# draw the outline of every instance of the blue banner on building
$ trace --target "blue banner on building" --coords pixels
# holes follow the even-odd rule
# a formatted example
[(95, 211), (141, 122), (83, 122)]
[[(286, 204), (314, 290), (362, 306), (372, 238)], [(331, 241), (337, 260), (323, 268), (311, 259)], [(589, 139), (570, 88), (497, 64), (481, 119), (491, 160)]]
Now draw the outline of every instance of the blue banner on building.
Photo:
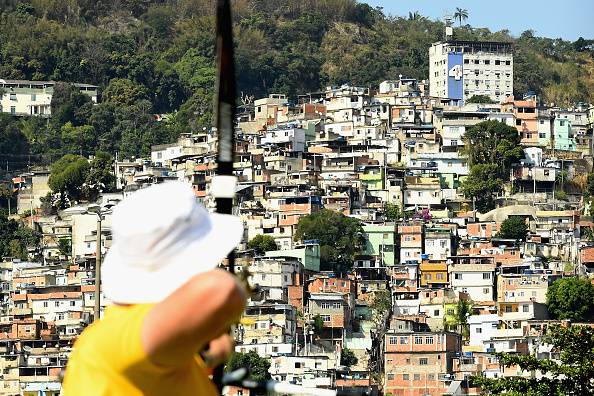
[(463, 100), (463, 54), (454, 52), (448, 54), (448, 95), (450, 99), (454, 99)]

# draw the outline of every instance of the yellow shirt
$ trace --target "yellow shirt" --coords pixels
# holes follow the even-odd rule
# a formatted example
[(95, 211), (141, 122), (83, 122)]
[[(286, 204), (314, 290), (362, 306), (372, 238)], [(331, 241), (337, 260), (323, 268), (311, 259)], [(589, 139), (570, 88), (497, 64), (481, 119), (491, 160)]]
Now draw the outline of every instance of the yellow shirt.
[(153, 305), (110, 306), (106, 309), (104, 318), (86, 329), (76, 342), (69, 360), (63, 384), (63, 396), (108, 396), (163, 395), (218, 395), (216, 388), (209, 380), (203, 361), (196, 355), (196, 360), (182, 361), (177, 366), (162, 366), (150, 361), (143, 349), (141, 338), (141, 330), (145, 317)]

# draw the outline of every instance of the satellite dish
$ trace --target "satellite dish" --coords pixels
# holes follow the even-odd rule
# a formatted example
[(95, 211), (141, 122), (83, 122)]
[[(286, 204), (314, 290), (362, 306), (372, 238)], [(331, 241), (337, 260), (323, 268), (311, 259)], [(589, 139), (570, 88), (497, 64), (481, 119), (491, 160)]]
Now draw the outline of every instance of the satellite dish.
[(29, 346), (23, 346), (23, 350), (27, 352), (31, 352), (32, 350), (33, 349)]

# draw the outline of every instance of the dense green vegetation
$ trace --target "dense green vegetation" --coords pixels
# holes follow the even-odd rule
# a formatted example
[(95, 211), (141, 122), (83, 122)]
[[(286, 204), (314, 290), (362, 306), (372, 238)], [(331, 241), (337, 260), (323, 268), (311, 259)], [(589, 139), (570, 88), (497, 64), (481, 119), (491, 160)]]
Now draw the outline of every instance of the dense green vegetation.
[(263, 235), (259, 234), (249, 241), (247, 245), (249, 249), (253, 249), (256, 255), (262, 255), (268, 251), (278, 250), (278, 247), (273, 237), (269, 235)]
[(27, 260), (29, 248), (33, 248), (37, 246), (40, 239), (40, 234), (28, 227), (12, 219), (9, 220), (4, 214), (0, 214), (0, 257), (10, 257)]
[(480, 386), (485, 394), (508, 395), (543, 396), (556, 395), (594, 395), (594, 368), (592, 363), (594, 359), (594, 329), (586, 326), (573, 326), (569, 327), (553, 326), (548, 329), (548, 333), (540, 343), (553, 345), (553, 351), (560, 353), (558, 359), (541, 359), (534, 355), (530, 355), (499, 353), (495, 354), (505, 367), (517, 366), (528, 373), (538, 371), (541, 375), (535, 375), (520, 377), (509, 377), (494, 379), (478, 376), (472, 378), (473, 386)]
[(341, 352), (340, 363), (341, 367), (342, 366), (350, 367), (355, 365), (358, 363), (358, 359), (355, 355), (353, 351), (347, 348), (343, 348)]
[(249, 379), (256, 381), (264, 381), (268, 380), (272, 377), (268, 371), (271, 363), (270, 359), (259, 356), (255, 350), (252, 350), (246, 353), (234, 352), (228, 361), (225, 370), (229, 372), (244, 368), (248, 369), (249, 373)]
[(527, 237), (528, 233), (528, 226), (525, 219), (519, 216), (511, 216), (502, 222), (500, 231), (497, 236), (498, 238), (519, 240), (521, 241), (525, 241)]
[(294, 236), (295, 241), (312, 240), (318, 240), (320, 244), (321, 266), (321, 270), (331, 270), (337, 273), (343, 273), (351, 269), (355, 255), (360, 253), (365, 243), (364, 233), (360, 220), (350, 217), (348, 217), (341, 213), (331, 210), (323, 209), (312, 214), (300, 217)]
[(84, 157), (72, 154), (67, 154), (51, 165), (51, 172), (48, 184), (52, 191), (58, 195), (53, 206), (60, 208), (71, 206), (68, 204), (83, 199), (88, 201), (92, 201), (96, 199), (100, 192), (111, 192), (115, 187), (115, 178), (111, 172), (111, 167), (113, 160), (109, 154), (102, 152), (97, 152), (94, 158), (90, 162)]
[[(211, 125), (214, 76), (214, 0), (0, 0), (0, 78), (83, 82), (100, 85), (103, 103), (94, 107), (81, 95), (65, 87), (58, 88), (53, 119), (48, 123), (43, 119), (0, 120), (0, 146), (5, 147), (6, 141), (15, 145), (13, 151), (0, 150), (1, 160), (9, 160), (12, 169), (33, 162), (49, 164), (66, 154), (90, 155), (98, 150), (126, 157), (146, 155), (151, 145), (172, 141), (180, 132), (201, 130)], [(397, 79), (399, 74), (425, 80), (428, 76), (428, 48), (432, 42), (442, 39), (444, 23), (432, 21), (415, 12), (403, 17), (384, 15), (381, 9), (351, 0), (235, 0), (234, 8), (238, 85), (241, 94), (258, 97), (274, 92), (287, 94), (294, 100), (299, 93), (317, 90), (330, 84), (375, 85), (385, 79)], [(515, 39), (506, 31), (494, 32), (461, 24), (473, 18), (466, 10), (459, 10), (457, 18), (461, 26), (454, 28), (455, 39), (509, 40), (515, 43), (515, 88), (518, 95), (530, 90), (540, 94), (546, 102), (594, 101), (593, 41), (581, 39), (575, 42), (536, 37), (530, 30)], [(155, 122), (154, 113), (172, 113), (166, 122)]]
[(464, 137), (464, 151), (468, 158), (470, 169), (469, 175), (462, 184), (462, 192), (468, 197), (473, 199), (476, 210), (483, 213), (495, 208), (495, 200), (498, 193), (502, 192), (504, 183), (509, 180), (509, 174), (512, 164), (517, 163), (524, 155), (520, 142), (519, 134), (515, 128), (498, 121), (484, 121), (466, 130)]
[(568, 319), (574, 321), (594, 321), (594, 287), (588, 278), (576, 278), (572, 277), (555, 280), (549, 287), (547, 291), (547, 307), (553, 319)]

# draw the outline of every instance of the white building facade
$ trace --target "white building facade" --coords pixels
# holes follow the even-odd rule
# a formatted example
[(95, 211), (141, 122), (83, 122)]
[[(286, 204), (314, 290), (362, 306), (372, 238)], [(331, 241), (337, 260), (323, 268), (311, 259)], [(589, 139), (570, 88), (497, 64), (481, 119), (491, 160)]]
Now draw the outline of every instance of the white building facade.
[(508, 96), (513, 95), (513, 55), (510, 43), (494, 42), (449, 41), (434, 43), (429, 50), (430, 76), (430, 95), (436, 97), (447, 98), (461, 101), (465, 101), (476, 95), (485, 95), (498, 103), (502, 101)]

